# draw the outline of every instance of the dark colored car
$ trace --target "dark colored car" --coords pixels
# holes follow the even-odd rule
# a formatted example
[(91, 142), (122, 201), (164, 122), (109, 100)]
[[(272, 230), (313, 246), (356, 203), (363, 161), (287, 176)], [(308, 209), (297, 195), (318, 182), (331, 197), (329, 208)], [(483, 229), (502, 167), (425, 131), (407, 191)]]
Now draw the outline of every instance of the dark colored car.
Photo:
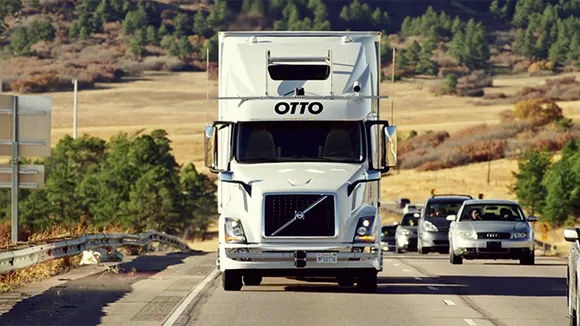
[(398, 225), (398, 222), (397, 224), (389, 225), (382, 226), (381, 231), (381, 245), (384, 251), (394, 251), (396, 245), (395, 244), (395, 236)]
[(417, 236), (418, 224), (420, 216), (420, 213), (416, 212), (412, 212), (410, 213), (404, 214), (398, 227), (396, 233), (396, 252), (401, 253), (407, 251), (417, 251)]
[(399, 199), (395, 201), (396, 207), (398, 209), (403, 209), (406, 205), (407, 204), (411, 203), (410, 199), (406, 198), (399, 198)]
[(465, 200), (474, 199), (468, 195), (451, 195), (434, 195), (427, 200), (421, 212), (419, 221), (418, 234), (418, 243), (417, 245), (419, 254), (426, 254), (432, 251), (443, 253), (448, 253), (449, 249), (449, 242), (448, 233), (451, 222), (447, 220), (447, 216), (456, 214)]

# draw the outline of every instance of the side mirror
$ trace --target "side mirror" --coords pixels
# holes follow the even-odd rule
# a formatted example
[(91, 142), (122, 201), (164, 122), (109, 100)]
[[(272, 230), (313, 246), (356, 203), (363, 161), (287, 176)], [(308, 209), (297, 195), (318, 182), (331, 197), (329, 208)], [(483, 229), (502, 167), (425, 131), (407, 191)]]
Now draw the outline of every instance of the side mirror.
[(216, 143), (215, 130), (215, 126), (210, 125), (205, 127), (204, 132), (204, 144), (205, 162), (205, 166), (210, 169), (210, 171), (215, 172), (215, 166), (217, 159)]
[(398, 151), (396, 126), (385, 126), (383, 129), (385, 138), (384, 142), (385, 148), (384, 147), (385, 153), (385, 165), (389, 167), (395, 167), (397, 164), (397, 149)]
[(535, 216), (528, 216), (528, 221), (531, 222), (537, 222), (537, 217)]
[(577, 228), (566, 228), (564, 231), (564, 236), (565, 240), (569, 242), (573, 242), (578, 241), (579, 237), (578, 234), (579, 229)]
[(446, 218), (447, 221), (454, 221), (456, 217), (456, 215), (448, 215)]
[[(225, 121), (217, 121), (210, 125), (206, 126), (204, 130), (204, 143), (205, 165), (212, 173), (219, 173), (228, 170), (230, 156), (226, 155), (220, 158), (218, 154), (218, 146), (219, 140), (217, 135), (229, 138), (229, 131), (227, 130), (222, 131), (225, 127), (229, 127), (234, 123)], [(222, 146), (225, 144), (222, 140)], [(227, 148), (229, 153), (229, 144)]]

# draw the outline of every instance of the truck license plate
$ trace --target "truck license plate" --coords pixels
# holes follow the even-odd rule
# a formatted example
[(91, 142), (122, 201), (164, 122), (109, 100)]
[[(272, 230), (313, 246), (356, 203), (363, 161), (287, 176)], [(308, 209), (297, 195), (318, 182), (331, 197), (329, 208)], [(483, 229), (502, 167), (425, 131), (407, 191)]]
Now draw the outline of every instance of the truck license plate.
[(337, 262), (337, 254), (335, 253), (317, 253), (316, 259), (317, 263), (326, 264), (336, 264)]

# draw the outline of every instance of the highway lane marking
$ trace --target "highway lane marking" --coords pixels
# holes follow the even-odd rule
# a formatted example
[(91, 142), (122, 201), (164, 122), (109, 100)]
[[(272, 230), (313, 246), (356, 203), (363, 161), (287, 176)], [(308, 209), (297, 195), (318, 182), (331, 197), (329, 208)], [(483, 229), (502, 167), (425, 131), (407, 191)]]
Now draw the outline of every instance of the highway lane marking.
[(437, 288), (432, 286), (427, 286), (428, 289), (436, 291), (440, 289)]
[(213, 281), (219, 272), (219, 269), (214, 269), (198, 286), (194, 289), (190, 293), (181, 303), (177, 308), (170, 316), (167, 320), (162, 326), (170, 326), (174, 324), (177, 320), (183, 313), (187, 307), (196, 297), (209, 283)]
[(421, 280), (423, 279), (420, 277), (415, 277), (415, 279), (420, 281)]
[(407, 269), (403, 269), (404, 272), (409, 272), (412, 270)]
[(456, 304), (451, 300), (443, 300), (443, 301), (446, 305), (453, 306)]
[(392, 265), (396, 266), (400, 266), (400, 264), (395, 263)]
[(478, 325), (471, 319), (464, 319), (464, 321), (465, 321), (467, 325), (474, 326)]

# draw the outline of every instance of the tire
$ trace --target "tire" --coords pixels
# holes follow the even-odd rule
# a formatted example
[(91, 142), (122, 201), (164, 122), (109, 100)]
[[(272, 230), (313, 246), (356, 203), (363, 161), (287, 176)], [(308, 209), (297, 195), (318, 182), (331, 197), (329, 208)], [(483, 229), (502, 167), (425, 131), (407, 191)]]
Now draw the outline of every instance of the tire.
[(450, 247), (449, 252), (449, 259), (451, 264), (455, 265), (459, 265), (463, 263), (463, 258), (460, 256), (455, 255), (452, 249)]
[(355, 278), (351, 276), (341, 276), (337, 277), (337, 282), (339, 286), (344, 287), (350, 287), (354, 286), (355, 280)]
[(401, 248), (397, 247), (396, 248), (396, 253), (399, 254), (403, 253), (404, 252)]
[(243, 281), (246, 286), (259, 286), (261, 283), (263, 279), (264, 278), (260, 275), (254, 274), (243, 275)]
[(377, 291), (377, 276), (378, 272), (376, 271), (368, 271), (370, 272), (365, 272), (360, 274), (358, 277), (357, 284), (357, 288), (363, 293), (376, 293)]
[(222, 273), (222, 286), (225, 291), (240, 291), (243, 286), (242, 279), (242, 275), (237, 272), (238, 271), (232, 270), (224, 270)]
[(533, 251), (532, 254), (526, 257), (520, 259), (520, 265), (535, 265), (535, 254)]
[(428, 254), (429, 252), (429, 248), (420, 247), (418, 250), (418, 253), (424, 255)]

